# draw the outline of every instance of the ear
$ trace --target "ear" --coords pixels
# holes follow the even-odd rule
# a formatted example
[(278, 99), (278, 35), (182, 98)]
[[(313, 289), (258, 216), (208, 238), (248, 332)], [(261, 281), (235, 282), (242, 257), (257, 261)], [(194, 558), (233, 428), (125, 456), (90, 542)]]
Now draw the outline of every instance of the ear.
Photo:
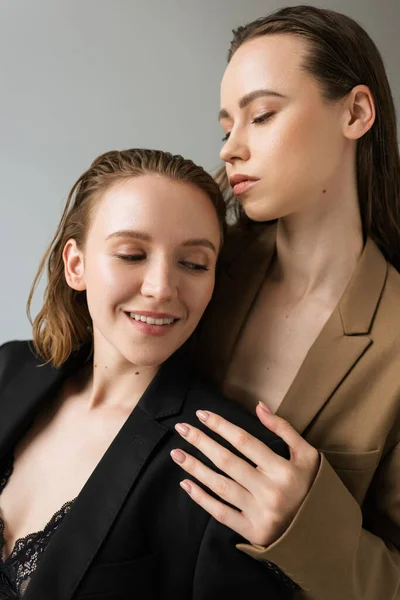
[(352, 140), (356, 140), (360, 138), (369, 131), (374, 123), (376, 115), (375, 103), (370, 89), (364, 85), (358, 85), (352, 89), (347, 98), (344, 128), (343, 132), (346, 138)]
[(63, 250), (64, 272), (67, 284), (73, 289), (77, 291), (82, 291), (86, 289), (86, 286), (84, 276), (85, 271), (84, 268), (84, 259), (83, 254), (78, 247), (75, 239), (71, 238), (66, 243)]

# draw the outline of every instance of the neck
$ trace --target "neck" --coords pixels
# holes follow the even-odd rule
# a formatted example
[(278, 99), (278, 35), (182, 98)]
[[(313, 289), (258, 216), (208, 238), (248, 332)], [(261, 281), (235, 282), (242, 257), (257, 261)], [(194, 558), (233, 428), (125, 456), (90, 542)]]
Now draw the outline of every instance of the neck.
[(142, 395), (159, 370), (159, 366), (136, 366), (113, 353), (105, 352), (105, 348), (98, 348), (95, 341), (95, 347), (93, 361), (86, 382), (84, 395), (89, 410), (101, 407), (131, 412), (139, 401)]
[(316, 202), (311, 209), (282, 218), (278, 221), (276, 247), (276, 256), (270, 272), (271, 279), (287, 287), (298, 297), (321, 292), (336, 302), (343, 292), (352, 275), (363, 248), (362, 226), (355, 183), (346, 190), (339, 186), (324, 191), (322, 201)]

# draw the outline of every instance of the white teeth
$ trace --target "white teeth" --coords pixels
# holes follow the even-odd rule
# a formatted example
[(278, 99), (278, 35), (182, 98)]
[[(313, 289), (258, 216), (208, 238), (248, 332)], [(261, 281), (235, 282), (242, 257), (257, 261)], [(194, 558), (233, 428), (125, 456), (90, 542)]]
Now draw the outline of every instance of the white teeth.
[(173, 324), (174, 320), (173, 318), (157, 319), (156, 319), (152, 317), (147, 317), (142, 315), (138, 315), (134, 313), (130, 313), (130, 317), (135, 320), (138, 321), (144, 322), (151, 325), (168, 325)]

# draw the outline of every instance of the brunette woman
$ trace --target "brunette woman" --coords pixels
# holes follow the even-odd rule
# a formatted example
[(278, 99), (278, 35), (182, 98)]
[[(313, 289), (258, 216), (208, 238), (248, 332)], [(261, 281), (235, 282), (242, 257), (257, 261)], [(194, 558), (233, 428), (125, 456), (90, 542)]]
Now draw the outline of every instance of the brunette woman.
[[(191, 499), (249, 541), (238, 548), (259, 561), (272, 561), (302, 588), (298, 597), (311, 600), (396, 600), (400, 598), (400, 167), (394, 104), (381, 56), (368, 34), (351, 18), (306, 5), (281, 10), (235, 30), (222, 83), (220, 120), (225, 135), (220, 157), (225, 161), (225, 177), (240, 205), (239, 224), (230, 230), (214, 298), (206, 316), (200, 364), (218, 380), (226, 394), (256, 412), (262, 423), (289, 444), (292, 458), (285, 463), (272, 459), (268, 448), (212, 413), (205, 422), (209, 430), (220, 434), (255, 462), (255, 468), (242, 470), (242, 464), (212, 442), (202, 442), (202, 452), (230, 477), (217, 474), (188, 456), (182, 467), (231, 505), (226, 505), (197, 485), (188, 483)], [(196, 433), (190, 429), (185, 438), (198, 448)]]

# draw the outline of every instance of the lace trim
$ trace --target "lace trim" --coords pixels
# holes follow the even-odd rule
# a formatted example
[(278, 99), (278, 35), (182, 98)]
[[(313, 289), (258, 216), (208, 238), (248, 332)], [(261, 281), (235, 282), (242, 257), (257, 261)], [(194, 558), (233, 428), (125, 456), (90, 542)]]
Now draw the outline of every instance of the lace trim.
[[(9, 556), (5, 561), (0, 558), (0, 600), (11, 600), (19, 598), (23, 595), (34, 572), (37, 566), (38, 561), (50, 542), (54, 534), (71, 508), (76, 499), (74, 499), (66, 503), (54, 514), (42, 530), (29, 534), (16, 540), (13, 550)], [(10, 461), (7, 466), (0, 483), (0, 494), (4, 489), (13, 471), (14, 458), (12, 455)], [(2, 556), (5, 542), (4, 536), (5, 524), (0, 516), (0, 557)]]
[(6, 464), (6, 467), (0, 481), (0, 494), (1, 494), (5, 487), (13, 471), (14, 462), (14, 458), (13, 453), (10, 458)]

